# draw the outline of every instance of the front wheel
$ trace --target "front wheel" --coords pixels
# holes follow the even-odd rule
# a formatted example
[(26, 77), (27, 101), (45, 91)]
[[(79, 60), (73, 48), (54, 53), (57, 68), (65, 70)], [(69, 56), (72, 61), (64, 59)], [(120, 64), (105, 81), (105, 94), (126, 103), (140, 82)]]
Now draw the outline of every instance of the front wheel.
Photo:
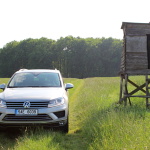
[(62, 132), (67, 133), (69, 132), (69, 122), (67, 118), (67, 121), (65, 125), (60, 127), (60, 128)]

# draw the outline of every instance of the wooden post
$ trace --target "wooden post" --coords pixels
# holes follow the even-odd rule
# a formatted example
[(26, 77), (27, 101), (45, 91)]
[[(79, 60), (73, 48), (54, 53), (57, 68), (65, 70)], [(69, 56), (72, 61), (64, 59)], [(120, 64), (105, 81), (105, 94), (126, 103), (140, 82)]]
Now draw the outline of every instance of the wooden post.
[(121, 75), (120, 80), (120, 93), (119, 100), (123, 99), (122, 98), (123, 90), (123, 75)]
[(122, 73), (120, 83), (120, 90), (119, 103), (125, 102), (124, 103), (125, 107), (127, 104), (127, 98), (129, 101), (130, 106), (131, 104), (130, 97), (128, 97), (128, 90), (127, 86), (128, 80), (128, 75), (127, 74), (123, 75)]
[(148, 101), (149, 97), (148, 99), (149, 93), (149, 87), (148, 86), (149, 82), (148, 75), (146, 75), (146, 97), (147, 95), (146, 100), (146, 105), (147, 109), (149, 105), (149, 99)]
[(125, 74), (125, 78), (124, 91), (124, 97), (125, 95), (124, 103), (125, 107), (127, 104), (127, 99), (126, 95), (128, 94), (127, 88), (128, 76), (129, 75)]

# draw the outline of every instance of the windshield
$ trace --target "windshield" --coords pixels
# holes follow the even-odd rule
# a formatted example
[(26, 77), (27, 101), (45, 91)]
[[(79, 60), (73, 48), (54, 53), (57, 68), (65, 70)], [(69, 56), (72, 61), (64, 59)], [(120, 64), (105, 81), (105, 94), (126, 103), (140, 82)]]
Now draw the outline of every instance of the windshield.
[(61, 87), (61, 85), (60, 78), (58, 73), (44, 72), (29, 72), (27, 73), (21, 73), (15, 74), (13, 78), (11, 80), (8, 86), (9, 88), (18, 87)]

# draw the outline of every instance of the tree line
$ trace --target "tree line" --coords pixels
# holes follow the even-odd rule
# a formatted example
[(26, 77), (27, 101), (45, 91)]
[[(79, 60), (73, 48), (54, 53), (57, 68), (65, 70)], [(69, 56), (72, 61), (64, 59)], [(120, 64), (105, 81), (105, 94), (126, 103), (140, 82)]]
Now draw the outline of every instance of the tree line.
[(68, 36), (66, 37), (62, 37), (58, 40), (54, 40), (45, 38), (35, 39), (31, 39), (31, 38), (20, 41), (14, 41), (7, 43), (4, 47), (0, 49), (0, 77), (10, 77), (16, 71), (22, 68), (31, 69), (54, 69), (56, 68), (61, 71), (63, 77), (79, 78), (96, 77), (102, 77), (106, 76), (108, 77), (113, 76), (117, 76), (120, 66), (121, 53), (122, 47), (122, 40), (110, 38), (84, 38)]

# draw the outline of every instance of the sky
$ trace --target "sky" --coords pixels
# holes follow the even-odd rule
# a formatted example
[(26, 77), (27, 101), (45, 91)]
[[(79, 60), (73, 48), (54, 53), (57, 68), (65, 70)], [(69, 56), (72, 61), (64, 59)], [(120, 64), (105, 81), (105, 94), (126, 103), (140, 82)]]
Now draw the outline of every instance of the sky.
[(88, 38), (88, 37), (99, 38), (105, 37), (106, 38), (110, 37), (119, 39), (123, 39), (123, 32), (121, 28), (122, 22), (131, 22), (150, 23), (150, 17), (149, 8), (150, 0), (88, 0), (0, 0), (0, 48), (1, 48), (11, 41), (19, 41), (30, 38), (38, 38), (45, 37), (49, 39), (57, 40), (61, 37), (71, 36), (75, 37)]

